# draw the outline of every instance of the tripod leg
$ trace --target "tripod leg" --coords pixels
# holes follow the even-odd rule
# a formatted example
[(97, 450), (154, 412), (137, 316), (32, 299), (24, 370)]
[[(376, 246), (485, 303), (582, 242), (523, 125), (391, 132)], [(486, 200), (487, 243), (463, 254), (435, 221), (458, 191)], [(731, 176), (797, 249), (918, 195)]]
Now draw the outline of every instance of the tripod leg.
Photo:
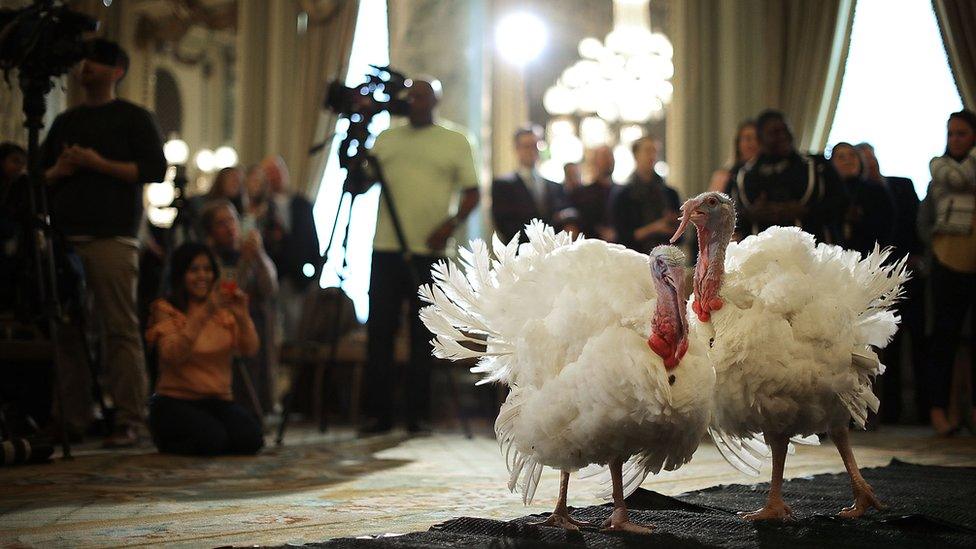
[(249, 399), (251, 402), (253, 411), (263, 423), (264, 414), (249, 372), (245, 363), (240, 360), (235, 360), (234, 362), (236, 366), (247, 391)]
[(111, 434), (114, 430), (114, 417), (110, 417), (102, 388), (98, 378), (97, 360), (88, 338), (88, 324), (86, 321), (84, 312), (79, 312), (78, 319), (78, 328), (81, 333), (81, 340), (86, 363), (90, 372), (92, 387), (92, 394), (98, 404), (103, 418), (105, 422), (104, 426), (106, 430), (105, 435)]
[(61, 365), (64, 361), (59, 356), (61, 352), (58, 345), (60, 340), (57, 336), (57, 320), (52, 319), (50, 323), (51, 327), (51, 338), (54, 349), (52, 370), (53, 374), (53, 381), (57, 390), (56, 398), (57, 414), (59, 418), (59, 422), (60, 440), (62, 448), (62, 457), (67, 460), (72, 458), (70, 445), (68, 439), (65, 409), (64, 403), (65, 399), (65, 389), (62, 384), (62, 376)]
[(61, 384), (63, 375), (59, 327), (61, 313), (53, 251), (47, 195), (40, 155), (40, 130), (44, 124), (43, 120), (46, 107), (45, 96), (53, 85), (51, 78), (32, 76), (28, 73), (21, 73), (19, 78), (23, 99), (23, 109), (26, 119), (24, 125), (28, 131), (28, 172), (30, 180), (29, 200), (32, 220), (36, 223), (36, 238), (33, 255), (38, 271), (38, 283), (39, 295), (50, 330), (50, 336), (54, 348), (53, 359), (53, 375), (56, 388), (60, 421), (62, 450), (65, 458), (71, 457), (66, 429), (64, 409), (64, 388)]

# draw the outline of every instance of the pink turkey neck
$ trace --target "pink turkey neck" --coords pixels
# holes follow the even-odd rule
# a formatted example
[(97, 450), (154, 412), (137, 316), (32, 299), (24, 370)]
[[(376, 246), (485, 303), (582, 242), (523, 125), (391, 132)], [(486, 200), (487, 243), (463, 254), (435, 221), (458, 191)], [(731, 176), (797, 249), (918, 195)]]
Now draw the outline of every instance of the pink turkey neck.
[(688, 332), (688, 327), (683, 304), (680, 296), (681, 288), (681, 281), (675, 281), (677, 287), (673, 287), (655, 277), (654, 281), (657, 295), (655, 311), (652, 318), (651, 335), (648, 340), (648, 344), (652, 350), (662, 358), (667, 371), (674, 369), (680, 362), (687, 350), (688, 344), (687, 336)]
[(727, 248), (731, 235), (731, 230), (725, 227), (717, 231), (710, 227), (710, 222), (700, 225), (695, 224), (698, 238), (699, 255), (695, 270), (693, 288), (695, 299), (693, 308), (701, 321), (706, 322), (710, 321), (710, 313), (721, 308), (724, 303), (719, 296), (724, 272), (724, 262)]

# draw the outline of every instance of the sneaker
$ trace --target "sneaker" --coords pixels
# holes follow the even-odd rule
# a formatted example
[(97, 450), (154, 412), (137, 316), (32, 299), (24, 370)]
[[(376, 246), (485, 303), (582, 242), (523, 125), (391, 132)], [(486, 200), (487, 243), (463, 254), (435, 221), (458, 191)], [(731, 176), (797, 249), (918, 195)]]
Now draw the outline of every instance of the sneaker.
[(103, 442), (103, 448), (130, 448), (139, 444), (140, 440), (137, 431), (133, 426), (124, 425), (117, 428), (114, 433), (105, 438)]

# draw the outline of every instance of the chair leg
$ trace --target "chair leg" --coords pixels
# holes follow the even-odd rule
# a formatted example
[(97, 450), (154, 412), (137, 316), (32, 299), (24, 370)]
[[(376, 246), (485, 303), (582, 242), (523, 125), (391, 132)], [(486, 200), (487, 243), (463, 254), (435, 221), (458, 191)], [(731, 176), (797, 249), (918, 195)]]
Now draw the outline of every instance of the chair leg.
[(281, 419), (278, 427), (275, 441), (277, 446), (283, 446), (283, 439), (294, 398), (294, 393), (295, 389), (293, 387), (288, 390), (283, 399)]
[(251, 402), (253, 410), (257, 415), (259, 419), (263, 422), (264, 414), (250, 375), (245, 364), (241, 360), (236, 360), (235, 363), (242, 380), (248, 393), (248, 397)]
[(313, 382), (313, 414), (318, 420), (319, 432), (325, 432), (327, 427), (326, 411), (324, 405), (324, 401), (325, 379), (328, 368), (328, 362), (321, 362), (316, 365)]
[(448, 364), (445, 368), (449, 383), (452, 402), (454, 406), (456, 415), (466, 438), (471, 439), (473, 437), (467, 416), (461, 404), (458, 387), (453, 367)]
[(352, 379), (352, 393), (350, 397), (350, 422), (355, 426), (359, 426), (361, 411), (361, 405), (362, 382), (364, 374), (365, 363), (361, 361), (357, 361), (353, 366)]

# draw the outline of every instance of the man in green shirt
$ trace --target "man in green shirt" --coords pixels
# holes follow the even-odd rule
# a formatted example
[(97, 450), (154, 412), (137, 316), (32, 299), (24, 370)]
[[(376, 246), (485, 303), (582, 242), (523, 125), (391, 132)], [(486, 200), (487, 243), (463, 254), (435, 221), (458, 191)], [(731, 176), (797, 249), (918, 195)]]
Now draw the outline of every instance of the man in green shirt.
[[(415, 81), (409, 92), (409, 123), (383, 132), (378, 137), (371, 152), (379, 162), (402, 229), (411, 265), (407, 264), (386, 203), (387, 197), (381, 197), (374, 240), (369, 298), (367, 409), (373, 421), (362, 429), (363, 433), (382, 433), (393, 428), (393, 395), (396, 379), (393, 369), (395, 336), (405, 300), (409, 302), (410, 342), (410, 360), (403, 377), (407, 411), (406, 420), (408, 431), (418, 433), (427, 430), (426, 421), (429, 414), (430, 379), (430, 333), (419, 319), (418, 285), (431, 282), (431, 266), (443, 257), (446, 243), (458, 225), (466, 219), (479, 201), (478, 180), (471, 146), (464, 134), (435, 123), (434, 113), (439, 97), (439, 82)], [(410, 271), (411, 266), (417, 274), (417, 281)]]

